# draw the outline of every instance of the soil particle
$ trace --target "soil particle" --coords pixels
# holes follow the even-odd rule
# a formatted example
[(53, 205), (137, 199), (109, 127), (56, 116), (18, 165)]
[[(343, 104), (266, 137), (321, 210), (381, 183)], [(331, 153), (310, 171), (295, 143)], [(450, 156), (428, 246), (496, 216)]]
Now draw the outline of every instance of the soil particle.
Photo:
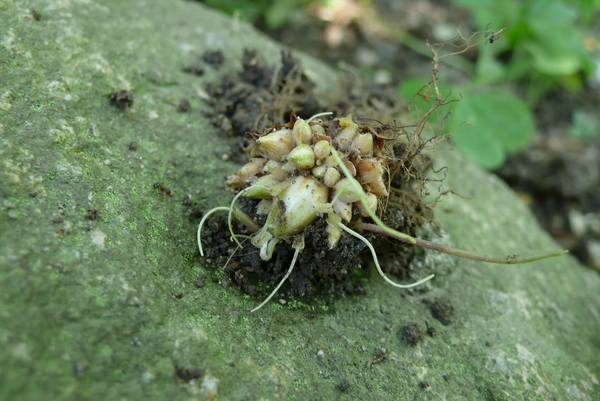
[(423, 331), (421, 327), (416, 323), (412, 322), (403, 327), (404, 337), (408, 343), (412, 345), (412, 346), (416, 346), (419, 342), (423, 336)]
[(191, 104), (190, 106), (190, 101), (187, 99), (182, 99), (179, 104), (177, 108), (177, 111), (180, 112), (187, 112), (190, 110)]
[(133, 92), (126, 90), (120, 90), (110, 94), (109, 98), (112, 104), (122, 109), (130, 109), (134, 101), (134, 97)]
[(205, 373), (205, 369), (191, 368), (186, 368), (182, 366), (175, 362), (174, 367), (175, 374), (177, 378), (185, 382), (202, 377)]
[(282, 52), (282, 64), (277, 69), (267, 66), (262, 58), (255, 51), (246, 49), (242, 62), (242, 69), (237, 75), (227, 74), (223, 75), (220, 84), (208, 83), (205, 89), (210, 97), (210, 102), (214, 107), (215, 113), (210, 116), (213, 123), (219, 129), (220, 135), (231, 135), (245, 137), (246, 132), (262, 131), (268, 126), (280, 125), (284, 123), (290, 107), (294, 109), (302, 118), (308, 118), (321, 110), (315, 96), (312, 92), (313, 84), (304, 73), (302, 66), (289, 52)]
[(341, 392), (345, 392), (351, 388), (352, 387), (350, 383), (347, 379), (343, 379), (339, 382), (338, 387)]
[(100, 211), (96, 209), (92, 208), (88, 208), (86, 211), (86, 213), (85, 218), (89, 220), (97, 220), (100, 216)]
[(449, 325), (452, 321), (449, 316), (452, 314), (453, 310), (452, 306), (444, 301), (436, 298), (431, 307), (431, 311), (434, 318), (435, 318), (445, 325)]
[(202, 59), (204, 62), (212, 67), (217, 69), (221, 67), (225, 60), (225, 57), (222, 52), (217, 50), (215, 51), (208, 50), (210, 51), (207, 51), (202, 55)]
[(197, 288), (204, 288), (206, 279), (206, 275), (201, 275), (196, 281), (194, 284)]
[(427, 329), (427, 333), (432, 337), (434, 337), (438, 335), (437, 329), (436, 328), (432, 326), (428, 326)]

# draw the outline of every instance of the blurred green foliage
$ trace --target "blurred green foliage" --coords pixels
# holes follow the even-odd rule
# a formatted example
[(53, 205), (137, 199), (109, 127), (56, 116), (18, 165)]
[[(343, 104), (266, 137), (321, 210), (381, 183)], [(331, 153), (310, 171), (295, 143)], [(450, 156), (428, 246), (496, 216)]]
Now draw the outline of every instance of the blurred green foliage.
[[(576, 0), (569, 2), (558, 0), (505, 0), (501, 1), (489, 0), (455, 0), (455, 4), (470, 11), (475, 26), (481, 30), (487, 30), (491, 27), (507, 27), (500, 38), (494, 42), (494, 49), (490, 52), (493, 57), (480, 57), (477, 62), (478, 75), (474, 78), (481, 82), (494, 83), (502, 82), (521, 83), (527, 86), (526, 100), (532, 104), (559, 85), (563, 85), (570, 89), (579, 89), (583, 83), (584, 77), (594, 73), (596, 63), (592, 54), (584, 45), (585, 31), (593, 21), (594, 13), (600, 6), (600, 0)], [(490, 70), (495, 70), (493, 74), (485, 73)]]
[[(600, 0), (574, 0), (569, 2), (558, 0), (455, 0), (455, 6), (466, 8), (470, 12), (474, 24), (481, 32), (479, 39), (489, 37), (485, 44), (478, 47), (478, 54), (473, 67), (465, 70), (471, 75), (466, 83), (454, 84), (441, 76), (440, 88), (453, 88), (445, 92), (449, 99), (462, 99), (439, 109), (432, 121), (443, 125), (443, 132), (453, 132), (452, 139), (458, 149), (484, 168), (493, 169), (500, 167), (506, 161), (506, 154), (518, 152), (528, 146), (533, 135), (535, 127), (532, 108), (546, 94), (561, 87), (571, 90), (578, 90), (583, 86), (585, 79), (594, 73), (596, 66), (593, 54), (584, 47), (586, 31), (594, 21), (594, 14), (600, 7)], [(429, 78), (414, 78), (402, 83), (398, 91), (407, 99), (414, 98), (413, 104), (418, 113), (422, 113), (429, 105), (421, 87)], [(574, 115), (570, 133), (581, 138), (590, 136), (595, 127), (589, 116)], [(498, 29), (503, 27), (507, 29), (498, 36), (492, 36), (492, 28)], [(420, 90), (421, 96), (413, 97)]]
[(270, 29), (276, 29), (282, 26), (297, 13), (297, 8), (312, 3), (317, 3), (326, 4), (330, 0), (198, 0), (206, 5), (220, 10), (232, 16), (237, 13), (243, 20), (254, 23), (262, 17), (266, 26)]

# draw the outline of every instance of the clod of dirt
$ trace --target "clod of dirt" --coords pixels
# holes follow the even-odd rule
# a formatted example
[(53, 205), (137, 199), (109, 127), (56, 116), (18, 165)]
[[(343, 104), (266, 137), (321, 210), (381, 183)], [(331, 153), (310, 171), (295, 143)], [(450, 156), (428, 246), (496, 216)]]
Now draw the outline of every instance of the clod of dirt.
[(412, 346), (416, 346), (424, 335), (422, 328), (416, 323), (412, 322), (403, 327), (404, 337), (408, 343), (412, 345)]
[[(364, 243), (350, 236), (344, 236), (335, 250), (329, 250), (325, 230), (325, 219), (319, 219), (314, 226), (309, 228), (306, 238), (305, 252), (300, 254), (293, 274), (287, 282), (288, 293), (301, 296), (311, 294), (317, 287), (333, 294), (353, 294), (358, 295), (364, 293), (355, 272), (362, 265), (358, 254), (365, 247)], [(258, 251), (242, 249), (238, 251), (225, 267), (225, 271), (244, 293), (255, 296), (262, 293), (258, 288), (260, 283), (276, 284), (280, 281), (290, 264), (294, 251), (287, 246), (279, 246), (270, 261), (265, 261), (260, 258)], [(230, 236), (227, 226), (227, 217), (213, 220), (209, 223), (203, 236), (206, 240), (206, 257), (215, 260), (218, 267), (222, 266), (225, 259), (236, 251), (236, 245), (230, 241)]]
[(211, 98), (210, 102), (214, 107), (215, 113), (211, 117), (213, 124), (219, 128), (219, 134), (245, 137), (247, 131), (261, 131), (268, 126), (273, 125), (283, 124), (291, 107), (302, 117), (307, 118), (321, 110), (316, 98), (312, 91), (314, 85), (305, 74), (301, 65), (289, 52), (282, 52), (282, 59), (281, 66), (276, 69), (266, 65), (256, 51), (246, 49), (242, 61), (242, 70), (237, 75), (225, 74), (222, 78), (220, 85), (209, 83), (205, 89)]
[(448, 325), (452, 322), (449, 316), (453, 313), (453, 309), (451, 305), (439, 299), (435, 299), (435, 300), (431, 307), (431, 310), (433, 317), (440, 321), (443, 325)]
[(187, 99), (182, 99), (179, 104), (177, 108), (177, 111), (180, 112), (187, 112), (190, 110), (191, 104), (190, 106), (190, 101)]
[(338, 387), (341, 392), (345, 392), (351, 388), (352, 387), (350, 383), (347, 379), (342, 379), (338, 385)]
[(133, 92), (126, 90), (120, 90), (110, 94), (109, 98), (112, 104), (122, 109), (130, 109), (134, 101), (134, 97)]
[(186, 368), (176, 363), (174, 365), (175, 376), (176, 374), (177, 378), (185, 382), (202, 377), (205, 373), (205, 369), (191, 368)]
[(427, 329), (427, 333), (432, 337), (434, 337), (438, 335), (437, 329), (436, 328), (432, 326), (428, 326)]
[(99, 218), (100, 214), (101, 214), (99, 210), (92, 208), (88, 208), (86, 212), (85, 218), (89, 220), (95, 220)]
[(202, 56), (202, 60), (207, 64), (217, 69), (220, 68), (225, 60), (225, 57), (222, 52), (217, 50), (213, 51), (210, 51), (210, 50), (205, 52)]

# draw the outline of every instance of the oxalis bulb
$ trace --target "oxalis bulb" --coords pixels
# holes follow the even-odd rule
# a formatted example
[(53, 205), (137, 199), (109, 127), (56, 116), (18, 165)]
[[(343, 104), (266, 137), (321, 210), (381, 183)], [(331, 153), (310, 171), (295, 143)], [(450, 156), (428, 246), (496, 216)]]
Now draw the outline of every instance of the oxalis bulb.
[[(229, 178), (225, 184), (237, 192), (230, 207), (217, 207), (207, 212), (200, 222), (198, 230), (198, 242), (201, 255), (203, 255), (201, 232), (203, 224), (212, 213), (222, 210), (229, 212), (228, 224), (232, 240), (242, 246), (233, 230), (232, 219), (236, 219), (243, 223), (251, 234), (250, 244), (259, 250), (260, 259), (270, 261), (279, 243), (290, 243), (295, 252), (289, 268), (279, 283), (266, 299), (252, 311), (258, 310), (268, 302), (291, 274), (299, 254), (305, 249), (305, 232), (321, 216), (325, 222), (324, 233), (328, 248), (335, 250), (344, 232), (364, 242), (372, 253), (377, 270), (386, 282), (398, 288), (410, 288), (432, 279), (432, 274), (410, 285), (397, 284), (385, 275), (379, 264), (375, 250), (368, 240), (357, 231), (368, 231), (397, 239), (401, 241), (458, 256), (487, 262), (510, 264), (527, 262), (560, 255), (563, 251), (526, 255), (515, 255), (496, 257), (459, 250), (411, 237), (384, 224), (379, 216), (390, 192), (387, 166), (394, 158), (387, 146), (394, 138), (381, 137), (371, 127), (358, 125), (350, 115), (335, 119), (329, 123), (316, 118), (332, 113), (320, 113), (306, 120), (296, 117), (292, 111), (290, 123), (266, 131), (264, 135), (251, 135), (256, 139), (246, 150), (252, 159)], [(261, 199), (256, 208), (254, 215), (267, 215), (261, 226), (253, 218), (236, 207), (235, 202), (241, 197)]]

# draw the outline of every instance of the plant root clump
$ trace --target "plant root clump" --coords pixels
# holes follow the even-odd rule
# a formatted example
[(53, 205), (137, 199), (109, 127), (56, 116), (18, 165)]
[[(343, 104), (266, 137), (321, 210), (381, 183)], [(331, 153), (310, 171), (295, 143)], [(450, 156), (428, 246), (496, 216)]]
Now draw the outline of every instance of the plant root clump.
[[(405, 152), (400, 165), (389, 143), (417, 140), (402, 128), (371, 121), (355, 121), (352, 115), (327, 121), (321, 118), (331, 113), (320, 113), (305, 121), (291, 111), (289, 123), (267, 129), (262, 133), (248, 133), (253, 141), (245, 150), (251, 160), (226, 180), (227, 187), (238, 192), (229, 210), (227, 223), (232, 239), (243, 249), (238, 252), (233, 263), (228, 264), (225, 270), (232, 273), (238, 285), (248, 294), (256, 294), (256, 281), (282, 284), (286, 279), (291, 287), (289, 292), (299, 295), (310, 294), (315, 286), (334, 292), (335, 283), (344, 282), (344, 291), (361, 292), (360, 288), (348, 282), (353, 273), (361, 264), (359, 252), (368, 247), (375, 258), (377, 269), (386, 281), (398, 287), (411, 287), (395, 283), (384, 275), (373, 247), (367, 238), (354, 231), (351, 227), (360, 221), (373, 222), (399, 236), (411, 237), (383, 224), (379, 216), (384, 216), (390, 198), (419, 204), (405, 210), (430, 210), (419, 202), (419, 195), (413, 192), (408, 184), (414, 176), (422, 177), (420, 170), (413, 166), (408, 158), (415, 159), (424, 148), (423, 144), (410, 143), (413, 153)], [(231, 242), (224, 244), (222, 233), (226, 221), (222, 221), (215, 232), (209, 228), (209, 248), (222, 254), (233, 254)], [(254, 249), (249, 251), (238, 239), (230, 222), (234, 213), (246, 226), (247, 239)], [(411, 216), (405, 213), (406, 218), (401, 219), (385, 216), (386, 220), (401, 221), (402, 229), (412, 233), (416, 223), (425, 216)], [(390, 166), (396, 175), (406, 175), (404, 180), (394, 179), (400, 184), (393, 195), (389, 184), (391, 180)], [(240, 208), (233, 205), (240, 198)], [(282, 245), (291, 242), (292, 247)], [(406, 200), (404, 193), (411, 194)]]
[[(203, 257), (202, 228), (216, 211), (227, 211), (226, 219), (208, 224), (210, 257), (229, 255), (225, 270), (246, 293), (253, 295), (261, 294), (260, 283), (277, 285), (253, 311), (262, 308), (287, 281), (291, 286), (290, 294), (306, 295), (319, 285), (333, 293), (336, 283), (346, 283), (360, 264), (359, 252), (366, 248), (370, 251), (377, 271), (386, 282), (397, 288), (411, 288), (431, 279), (432, 274), (411, 284), (399, 284), (388, 277), (379, 263), (377, 252), (371, 240), (378, 235), (460, 257), (492, 263), (509, 264), (524, 263), (562, 255), (564, 251), (542, 252), (523, 255), (516, 254), (493, 256), (453, 248), (415, 237), (416, 228), (426, 223), (433, 223), (433, 209), (422, 201), (424, 195), (429, 195), (429, 183), (442, 181), (424, 174), (433, 164), (426, 154), (447, 136), (432, 135), (425, 139), (422, 134), (432, 113), (444, 103), (437, 84), (439, 60), (462, 51), (437, 56), (443, 45), (428, 45), (433, 54), (431, 87), (436, 99), (417, 124), (410, 126), (383, 123), (374, 119), (353, 117), (352, 113), (330, 120), (331, 111), (302, 118), (291, 109), (289, 123), (278, 123), (287, 104), (298, 102), (303, 112), (314, 110), (317, 103), (309, 81), (289, 53), (283, 53), (281, 70), (271, 70), (263, 66), (255, 53), (248, 50), (244, 56), (244, 68), (236, 80), (225, 80), (222, 88), (214, 87), (212, 95), (228, 93), (216, 116), (229, 121), (222, 126), (230, 133), (253, 127), (252, 132), (246, 132), (249, 144), (244, 149), (250, 160), (226, 180), (226, 186), (236, 194), (229, 207), (216, 207), (205, 213), (199, 225), (197, 234), (200, 253)], [(360, 292), (360, 288), (351, 284), (344, 287), (348, 292)], [(361, 106), (368, 108), (375, 105), (372, 99)], [(445, 168), (433, 172), (445, 176)], [(409, 270), (401, 269), (401, 275), (408, 275)]]

